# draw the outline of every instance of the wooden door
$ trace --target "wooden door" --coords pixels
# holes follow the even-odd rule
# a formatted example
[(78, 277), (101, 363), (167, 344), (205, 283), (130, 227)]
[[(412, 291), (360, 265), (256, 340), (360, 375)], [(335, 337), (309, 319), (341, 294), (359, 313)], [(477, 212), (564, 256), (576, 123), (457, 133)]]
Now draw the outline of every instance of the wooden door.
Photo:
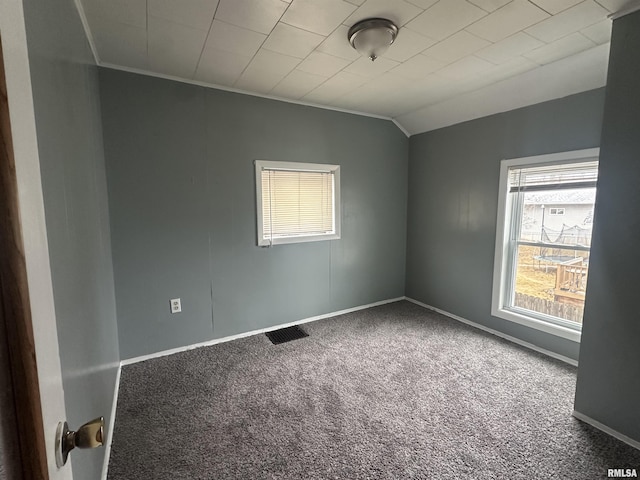
[(0, 351), (0, 387), (3, 393), (0, 400), (0, 479), (51, 480), (71, 480), (72, 476), (70, 464), (60, 469), (56, 468), (54, 443), (57, 423), (66, 419), (51, 277), (37, 145), (36, 127), (31, 88), (27, 45), (22, 2), (1, 2), (0, 7)]

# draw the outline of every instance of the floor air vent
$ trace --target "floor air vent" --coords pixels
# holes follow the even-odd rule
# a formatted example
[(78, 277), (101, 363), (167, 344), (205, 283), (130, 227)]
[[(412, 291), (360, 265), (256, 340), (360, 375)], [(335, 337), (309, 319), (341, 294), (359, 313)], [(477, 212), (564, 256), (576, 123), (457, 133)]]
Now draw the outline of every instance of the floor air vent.
[(265, 334), (273, 344), (279, 344), (302, 338), (309, 336), (303, 329), (298, 326), (293, 326), (291, 327), (284, 328), (277, 330), (272, 331)]

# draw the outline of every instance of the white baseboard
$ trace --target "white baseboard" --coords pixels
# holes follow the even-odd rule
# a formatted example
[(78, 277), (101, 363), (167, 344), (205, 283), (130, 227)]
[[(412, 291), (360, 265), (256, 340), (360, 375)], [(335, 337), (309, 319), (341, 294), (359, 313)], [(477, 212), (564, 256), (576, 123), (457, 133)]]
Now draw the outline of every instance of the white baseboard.
[(466, 319), (440, 309), (429, 305), (408, 297), (403, 297), (408, 301), (415, 304), (436, 312), (453, 319), (492, 334), (522, 346), (551, 357), (560, 360), (573, 366), (578, 366), (578, 362), (573, 359), (539, 347), (535, 345), (517, 338)]
[(107, 430), (107, 436), (105, 446), (105, 456), (101, 476), (101, 480), (107, 480), (109, 462), (114, 429), (115, 423), (117, 404), (120, 382), (122, 363), (121, 361), (117, 370), (111, 413)]
[(271, 331), (292, 326), (311, 322), (357, 311), (399, 301), (404, 300), (406, 297), (399, 297), (390, 299), (328, 313), (291, 322), (274, 326), (268, 327), (208, 341), (167, 350), (123, 360), (120, 365), (128, 365), (152, 359), (203, 347), (210, 346)]
[(614, 437), (623, 442), (639, 450), (640, 450), (640, 441), (635, 440), (605, 425), (595, 420), (590, 417), (579, 412), (574, 410), (572, 414), (575, 418), (584, 422), (609, 435)]

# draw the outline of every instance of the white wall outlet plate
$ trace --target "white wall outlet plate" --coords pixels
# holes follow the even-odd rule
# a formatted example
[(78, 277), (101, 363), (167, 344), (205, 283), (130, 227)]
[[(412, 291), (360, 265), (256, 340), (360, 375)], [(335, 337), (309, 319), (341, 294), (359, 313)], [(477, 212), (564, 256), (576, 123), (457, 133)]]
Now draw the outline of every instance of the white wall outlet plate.
[(179, 313), (182, 311), (181, 306), (181, 301), (180, 297), (175, 299), (171, 299), (170, 302), (171, 309), (171, 313)]

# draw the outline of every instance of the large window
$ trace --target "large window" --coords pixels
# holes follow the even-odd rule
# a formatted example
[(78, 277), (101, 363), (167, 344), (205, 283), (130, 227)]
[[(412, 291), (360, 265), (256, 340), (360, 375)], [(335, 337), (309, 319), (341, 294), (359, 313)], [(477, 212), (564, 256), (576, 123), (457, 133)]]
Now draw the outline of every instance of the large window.
[(580, 337), (589, 263), (593, 214), (598, 170), (598, 148), (541, 156), (504, 160), (501, 165), (500, 192), (498, 214), (492, 309), (493, 315), (578, 341)]
[(340, 166), (334, 165), (287, 162), (256, 161), (257, 233), (257, 243), (261, 246), (269, 246), (277, 244), (315, 241), (340, 238)]

